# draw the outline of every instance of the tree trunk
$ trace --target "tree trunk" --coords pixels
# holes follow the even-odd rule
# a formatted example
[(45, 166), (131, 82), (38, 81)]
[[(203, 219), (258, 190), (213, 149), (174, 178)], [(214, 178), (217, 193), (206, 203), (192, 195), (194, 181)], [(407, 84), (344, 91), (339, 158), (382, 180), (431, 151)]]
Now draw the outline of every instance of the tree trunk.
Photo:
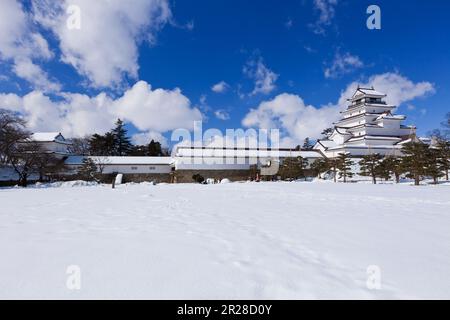
[(19, 186), (26, 188), (27, 186), (27, 176), (26, 174), (21, 176), (20, 175), (19, 182)]
[(415, 182), (414, 180), (414, 183), (417, 187), (420, 183), (420, 179), (419, 175), (415, 175), (414, 178)]
[(446, 181), (450, 180), (449, 179), (448, 170), (446, 170), (445, 173)]
[(399, 183), (400, 181), (400, 175), (397, 173), (395, 173), (395, 177), (396, 183)]
[(438, 178), (437, 177), (433, 177), (433, 180), (434, 184), (438, 184)]
[(373, 184), (376, 184), (376, 176), (374, 175), (372, 175), (372, 180)]

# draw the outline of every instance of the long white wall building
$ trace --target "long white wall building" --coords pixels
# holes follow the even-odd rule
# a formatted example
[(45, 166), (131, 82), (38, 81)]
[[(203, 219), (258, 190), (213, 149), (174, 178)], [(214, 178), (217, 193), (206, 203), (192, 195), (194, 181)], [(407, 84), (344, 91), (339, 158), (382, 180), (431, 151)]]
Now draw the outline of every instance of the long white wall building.
[(266, 166), (272, 161), (281, 161), (286, 158), (292, 158), (301, 157), (307, 159), (310, 164), (319, 158), (323, 158), (323, 154), (319, 151), (306, 151), (290, 149), (252, 148), (246, 148), (240, 147), (232, 148), (208, 147), (192, 147), (181, 146), (176, 147), (172, 155), (174, 160), (175, 170), (193, 170), (197, 169), (208, 170), (249, 170), (251, 165), (256, 165), (258, 168)]

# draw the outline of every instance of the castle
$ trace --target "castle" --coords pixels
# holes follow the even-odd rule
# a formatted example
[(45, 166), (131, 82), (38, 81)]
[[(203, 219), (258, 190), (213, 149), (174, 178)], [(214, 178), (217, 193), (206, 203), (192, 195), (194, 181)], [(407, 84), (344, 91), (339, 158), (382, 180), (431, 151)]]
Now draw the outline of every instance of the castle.
[(407, 117), (403, 115), (397, 115), (393, 113), (396, 106), (388, 104), (384, 101), (386, 94), (377, 91), (373, 88), (366, 88), (358, 87), (352, 97), (348, 99), (349, 104), (345, 110), (341, 111), (342, 117), (338, 122), (334, 123), (334, 129), (327, 139), (318, 140), (313, 149), (320, 150), (327, 158), (332, 158), (336, 157), (341, 153), (348, 153), (352, 156), (362, 156), (375, 153), (385, 155), (400, 156), (402, 145), (414, 139), (424, 142), (428, 142), (427, 139), (419, 139), (415, 137), (415, 133), (416, 127), (403, 125), (402, 123)]

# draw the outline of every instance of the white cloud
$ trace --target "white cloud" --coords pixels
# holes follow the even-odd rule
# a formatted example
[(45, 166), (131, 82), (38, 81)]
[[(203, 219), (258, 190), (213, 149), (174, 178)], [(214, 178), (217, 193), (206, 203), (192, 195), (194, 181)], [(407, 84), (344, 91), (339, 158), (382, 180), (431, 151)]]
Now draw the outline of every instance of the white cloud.
[[(203, 141), (204, 145), (210, 147), (222, 148), (225, 147), (261, 147), (266, 147), (270, 145), (269, 141), (260, 140), (257, 131), (251, 129), (246, 131), (242, 130), (239, 134), (238, 130), (233, 133), (235, 134), (227, 135), (226, 134), (214, 135), (214, 134), (207, 139)], [(266, 138), (269, 140), (269, 137)]]
[(338, 2), (337, 0), (314, 0), (313, 4), (315, 10), (319, 11), (319, 18), (315, 23), (310, 25), (314, 33), (319, 34), (325, 34), (325, 27), (330, 26), (335, 15), (335, 8)]
[(168, 145), (167, 138), (162, 135), (161, 133), (154, 131), (150, 131), (146, 132), (138, 133), (132, 136), (132, 142), (137, 145), (145, 145), (149, 144), (151, 140), (155, 141), (160, 142), (162, 147), (167, 147)]
[(256, 109), (252, 109), (245, 117), (241, 123), (246, 127), (255, 127), (263, 129), (280, 129), (283, 134), (284, 138), (288, 137), (292, 141), (296, 140), (298, 145), (305, 137), (314, 137), (318, 136), (323, 128), (327, 127), (339, 116), (339, 109), (334, 106), (324, 106), (320, 108), (305, 104), (301, 97), (293, 94), (283, 93), (271, 100), (262, 102)]
[(31, 83), (35, 89), (43, 91), (51, 91), (58, 92), (61, 88), (61, 84), (49, 80), (47, 73), (42, 70), (41, 67), (33, 63), (30, 59), (26, 58), (16, 58), (13, 68), (14, 73), (19, 77), (24, 79)]
[[(57, 37), (62, 54), (61, 60), (74, 67), (79, 74), (88, 78), (92, 85), (96, 87), (115, 87), (120, 85), (125, 77), (138, 78), (138, 46), (143, 40), (153, 44), (155, 40), (155, 33), (171, 19), (171, 11), (167, 0), (136, 0), (131, 4), (121, 0), (64, 0), (60, 1), (40, 0), (32, 0), (35, 20), (53, 32)], [(81, 29), (69, 29), (66, 24), (68, 16), (66, 10), (69, 5), (77, 5), (81, 11)]]
[(115, 120), (119, 117), (131, 123), (141, 131), (154, 134), (164, 132), (178, 128), (192, 129), (194, 120), (201, 120), (202, 114), (198, 109), (192, 108), (189, 99), (183, 95), (179, 89), (170, 90), (158, 89), (152, 89), (150, 85), (143, 81), (139, 81), (120, 98), (114, 99), (103, 93), (93, 97), (84, 94), (72, 93), (63, 93), (59, 99), (52, 100), (50, 97), (39, 91), (33, 91), (22, 97), (15, 94), (0, 94), (0, 107), (20, 112), (24, 115), (27, 120), (30, 130), (37, 131), (61, 131), (67, 136), (82, 136), (96, 132), (103, 133), (111, 129)]
[[(331, 126), (334, 121), (338, 120), (340, 116), (339, 111), (345, 109), (348, 103), (346, 98), (350, 98), (358, 86), (358, 82), (353, 82), (348, 85), (346, 89), (342, 92), (337, 102), (317, 107), (311, 105), (307, 105), (300, 96), (292, 94), (284, 93), (277, 96), (271, 100), (262, 102), (257, 108), (253, 109), (246, 115), (242, 121), (243, 126), (265, 129), (278, 128), (282, 133), (282, 138), (281, 145), (287, 145), (294, 146), (300, 144), (305, 137), (317, 138), (323, 129)], [(376, 90), (387, 94), (387, 102), (397, 105), (434, 93), (435, 90), (433, 84), (426, 82), (421, 82), (415, 83), (405, 77), (395, 73), (385, 73), (370, 77), (362, 86), (367, 87), (374, 86)]]
[(330, 67), (326, 68), (323, 75), (327, 78), (336, 78), (340, 76), (351, 72), (358, 68), (363, 68), (364, 64), (358, 56), (348, 53), (344, 53), (343, 55), (338, 52), (336, 52), (334, 59)]
[(24, 11), (20, 3), (14, 0), (3, 0), (0, 4), (0, 60), (8, 62), (12, 64), (12, 70), (17, 76), (26, 80), (32, 84), (34, 88), (47, 91), (56, 91), (60, 89), (60, 85), (54, 81), (50, 80), (48, 76), (35, 61), (45, 61), (52, 58), (53, 54), (49, 49), (47, 41), (37, 32), (33, 30), (32, 20), (29, 14)]
[(177, 88), (173, 90), (156, 89), (152, 90), (151, 86), (143, 81), (139, 81), (120, 98), (114, 101), (114, 111), (120, 117), (133, 123), (141, 131), (152, 130), (160, 132), (164, 132), (176, 128), (189, 128), (193, 127), (193, 121), (200, 120), (202, 116), (199, 110), (195, 108), (191, 108), (191, 104), (188, 98), (182, 94), (180, 89)]
[(244, 67), (243, 72), (247, 77), (254, 80), (255, 82), (254, 88), (250, 95), (263, 94), (268, 94), (273, 91), (276, 87), (275, 83), (280, 76), (265, 66), (262, 57), (257, 57), (254, 59), (250, 59)]
[(217, 109), (214, 113), (216, 117), (217, 118), (221, 120), (228, 120), (230, 119), (230, 115), (229, 114), (226, 110), (220, 109), (218, 111)]
[(226, 92), (229, 88), (229, 85), (224, 81), (220, 81), (220, 82), (212, 86), (211, 90), (216, 93), (222, 93)]
[(342, 94), (338, 103), (341, 107), (345, 107), (347, 103), (345, 98), (349, 98), (354, 92), (359, 85), (363, 87), (374, 87), (376, 90), (387, 94), (386, 101), (391, 104), (398, 106), (405, 102), (409, 102), (419, 97), (423, 97), (434, 93), (435, 89), (433, 84), (425, 81), (414, 83), (409, 79), (397, 73), (385, 73), (372, 76), (366, 81), (358, 82), (353, 82), (347, 86), (346, 90)]

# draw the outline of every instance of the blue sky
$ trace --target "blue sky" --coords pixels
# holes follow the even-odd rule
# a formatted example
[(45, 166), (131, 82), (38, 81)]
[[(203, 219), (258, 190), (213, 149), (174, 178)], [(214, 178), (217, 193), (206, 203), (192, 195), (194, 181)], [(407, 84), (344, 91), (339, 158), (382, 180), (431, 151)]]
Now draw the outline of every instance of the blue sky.
[[(214, 0), (168, 1), (160, 0), (136, 1), (136, 10), (115, 5), (93, 8), (86, 0), (70, 1), (81, 7), (81, 29), (71, 33), (63, 29), (68, 15), (64, 9), (42, 0), (28, 1), (5, 0), (0, 7), (9, 5), (10, 14), (2, 20), (10, 27), (23, 30), (14, 36), (21, 40), (19, 46), (10, 35), (0, 32), (0, 102), (4, 107), (24, 113), (31, 119), (31, 126), (37, 130), (61, 130), (69, 135), (82, 135), (106, 129), (113, 118), (120, 115), (127, 120), (131, 135), (141, 133), (142, 137), (168, 137), (171, 131), (201, 116), (204, 127), (227, 128), (277, 126), (290, 144), (300, 144), (305, 136), (316, 136), (325, 123), (332, 122), (345, 94), (349, 94), (352, 84), (378, 84), (400, 105), (397, 112), (408, 115), (406, 124), (416, 124), (421, 135), (438, 126), (449, 110), (450, 51), (448, 10), (450, 3), (444, 0), (424, 1), (364, 1), (336, 0), (254, 1)], [(375, 3), (381, 8), (381, 30), (369, 30), (366, 26), (366, 8)], [(222, 81), (226, 83), (223, 92), (213, 92), (212, 87)], [(38, 35), (45, 40), (36, 42), (30, 34)], [(99, 103), (99, 94), (108, 96), (105, 102)], [(111, 107), (109, 117), (99, 114)], [(32, 109), (39, 103), (46, 104), (39, 110)], [(134, 87), (138, 81), (144, 81), (139, 88)], [(79, 129), (80, 123), (90, 123)], [(45, 19), (52, 13), (53, 20)], [(145, 122), (144, 117), (154, 118)]]

